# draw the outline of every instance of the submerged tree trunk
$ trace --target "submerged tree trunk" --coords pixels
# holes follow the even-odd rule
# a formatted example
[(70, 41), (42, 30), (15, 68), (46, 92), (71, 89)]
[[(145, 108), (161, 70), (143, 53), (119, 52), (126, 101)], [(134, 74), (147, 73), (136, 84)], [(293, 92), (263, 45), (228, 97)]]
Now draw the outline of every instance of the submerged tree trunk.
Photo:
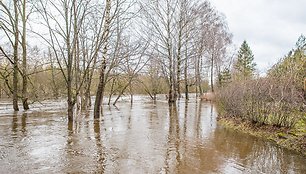
[(87, 74), (85, 78), (86, 78), (84, 92), (84, 97), (81, 99), (83, 99), (82, 104), (82, 110), (89, 110), (87, 109), (91, 107), (91, 96), (90, 92), (91, 84), (92, 73), (88, 72), (87, 73)]
[(175, 91), (174, 75), (174, 73), (176, 71), (172, 70), (175, 68), (173, 68), (174, 64), (173, 66), (173, 61), (170, 48), (169, 48), (170, 46), (168, 45), (168, 50), (169, 62), (170, 60), (169, 65), (170, 63), (169, 68), (169, 91), (168, 102), (169, 104), (172, 103), (176, 102), (175, 93), (174, 95)]
[(105, 38), (106, 38), (105, 41), (102, 56), (103, 57), (102, 64), (99, 81), (98, 88), (96, 94), (95, 104), (94, 109), (94, 118), (99, 118), (100, 116), (101, 105), (103, 100), (103, 96), (105, 85), (105, 77), (106, 63), (106, 59), (108, 48), (108, 41), (110, 26), (111, 19), (110, 15), (111, 5), (111, 0), (106, 0), (105, 22), (104, 28)]
[(132, 82), (130, 85), (130, 94), (131, 100), (130, 101), (132, 105), (133, 102), (133, 95)]
[(105, 74), (105, 67), (106, 69), (105, 61), (103, 61), (102, 65), (102, 69), (100, 73), (100, 77), (98, 86), (96, 94), (94, 109), (94, 118), (98, 118), (100, 117), (101, 105), (103, 100), (103, 96), (105, 84), (105, 78), (104, 80)]
[(170, 67), (169, 65), (170, 73), (169, 82), (170, 82), (169, 86), (169, 90), (168, 103), (172, 103), (176, 102), (175, 86), (174, 77), (174, 73), (172, 67), (173, 69), (173, 64), (174, 63), (170, 62)]
[[(91, 89), (92, 81), (94, 73), (94, 67), (96, 66), (97, 58), (97, 54), (95, 54), (93, 58), (93, 67), (90, 71), (90, 69), (86, 70), (85, 65), (85, 64), (83, 65), (85, 70), (86, 71), (87, 71), (86, 76), (85, 79), (86, 77), (85, 84), (85, 90), (83, 106), (81, 107), (86, 110), (92, 106), (91, 95)], [(85, 61), (83, 62), (85, 63)]]
[(19, 39), (18, 41), (19, 36), (18, 25), (18, 13), (17, 0), (14, 0), (14, 7), (15, 17), (14, 35), (15, 39), (14, 44), (14, 56), (13, 60), (14, 64), (13, 69), (13, 107), (15, 111), (19, 111), (18, 102), (18, 47)]
[(185, 27), (186, 26), (182, 23), (187, 21), (184, 20), (185, 16), (184, 12), (185, 13), (184, 9), (185, 1), (181, 1), (180, 6), (180, 11), (178, 25), (178, 30), (179, 30), (178, 34), (177, 57), (177, 66), (176, 86), (176, 90), (179, 100), (181, 96), (180, 81), (181, 81), (180, 76), (181, 75), (182, 53), (181, 53), (183, 42), (183, 31)]
[(187, 68), (188, 60), (186, 56), (185, 61), (184, 74), (185, 88), (185, 99), (188, 100), (189, 100), (189, 90), (188, 87), (189, 89), (188, 82), (188, 76), (187, 72), (188, 74)]
[(22, 67), (22, 88), (22, 101), (24, 110), (28, 110), (29, 109), (28, 100), (28, 86), (27, 66), (27, 54), (26, 37), (26, 0), (23, 0), (22, 9), (22, 46)]
[(201, 57), (199, 56), (196, 61), (195, 70), (196, 78), (195, 76), (196, 80), (196, 95), (197, 97), (202, 95), (201, 78)]
[(120, 98), (124, 93), (127, 88), (130, 87), (133, 79), (130, 79), (129, 81), (123, 88), (118, 95), (113, 104), (113, 105), (117, 105), (116, 104)]
[(112, 96), (114, 92), (114, 89), (115, 79), (113, 76), (111, 87), (108, 101), (108, 105), (110, 105)]
[[(68, 61), (67, 66), (67, 89), (68, 97), (67, 101), (68, 105), (68, 121), (71, 122), (73, 121), (73, 109), (74, 105), (73, 96), (72, 86), (73, 74), (73, 50), (70, 40), (69, 23), (68, 18), (69, 20), (68, 14), (69, 13), (65, 12), (66, 26), (67, 35), (66, 39), (67, 49), (67, 57)], [(75, 9), (75, 5), (77, 4), (73, 4)]]
[[(184, 73), (185, 89), (185, 99), (188, 100), (189, 100), (189, 93), (188, 78), (188, 48), (186, 43), (185, 46), (185, 58)], [(186, 36), (186, 40), (188, 40), (188, 33)]]
[(68, 122), (73, 122), (73, 113), (74, 115), (73, 108), (74, 110), (74, 105), (71, 100), (70, 101), (68, 97)]
[[(80, 93), (81, 90), (81, 79), (80, 62), (80, 49), (79, 36), (78, 20), (77, 6), (76, 2), (73, 2), (73, 17), (74, 23), (73, 28), (74, 34), (73, 50), (73, 58), (74, 60), (72, 62), (74, 61), (74, 67), (71, 75), (74, 75), (74, 79), (75, 89), (80, 89), (80, 90), (76, 91), (75, 95), (73, 95), (75, 104), (77, 109), (77, 112), (81, 111), (82, 105), (82, 101), (81, 99), (82, 97)], [(83, 77), (84, 79), (87, 73), (87, 70), (85, 68), (85, 76)]]
[[(73, 112), (74, 104), (73, 100), (72, 85), (72, 68), (68, 66), (68, 79), (67, 83), (68, 97), (67, 104), (68, 102), (68, 121), (71, 122), (73, 121)], [(71, 59), (73, 58), (68, 58)]]

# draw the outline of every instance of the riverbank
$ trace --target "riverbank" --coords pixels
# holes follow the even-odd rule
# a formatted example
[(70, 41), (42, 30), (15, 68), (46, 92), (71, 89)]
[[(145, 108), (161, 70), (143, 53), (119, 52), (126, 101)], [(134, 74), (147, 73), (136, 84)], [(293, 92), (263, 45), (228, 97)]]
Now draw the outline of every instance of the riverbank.
[(218, 123), (224, 127), (236, 130), (261, 138), (274, 142), (281, 147), (291, 150), (295, 151), (305, 156), (306, 156), (306, 126), (305, 122), (301, 121), (297, 123), (295, 127), (291, 129), (281, 127), (281, 128), (269, 125), (259, 125), (253, 124), (249, 122), (243, 121), (239, 119), (231, 118), (218, 117)]

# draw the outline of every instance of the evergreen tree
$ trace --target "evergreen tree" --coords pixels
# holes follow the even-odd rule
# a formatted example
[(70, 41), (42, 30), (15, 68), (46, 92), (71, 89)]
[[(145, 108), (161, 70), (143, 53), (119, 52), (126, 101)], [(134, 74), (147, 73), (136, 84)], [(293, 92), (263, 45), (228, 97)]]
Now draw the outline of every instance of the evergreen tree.
[(229, 69), (228, 68), (224, 68), (224, 70), (220, 72), (219, 77), (218, 75), (219, 81), (219, 86), (222, 87), (226, 86), (227, 84), (231, 82), (231, 73)]
[(254, 73), (255, 69), (256, 63), (253, 62), (254, 58), (254, 56), (249, 46), (246, 41), (243, 41), (243, 42), (238, 52), (237, 62), (235, 63), (234, 67), (237, 72), (238, 79), (239, 78), (245, 80), (252, 77)]

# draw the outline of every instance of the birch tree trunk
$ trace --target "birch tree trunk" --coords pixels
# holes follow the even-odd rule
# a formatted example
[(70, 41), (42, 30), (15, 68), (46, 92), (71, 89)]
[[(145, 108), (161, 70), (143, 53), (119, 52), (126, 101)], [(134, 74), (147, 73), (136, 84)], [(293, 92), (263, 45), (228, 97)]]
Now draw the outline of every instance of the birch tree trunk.
[(102, 65), (99, 78), (98, 89), (97, 89), (95, 102), (94, 109), (94, 118), (98, 118), (100, 117), (101, 105), (103, 100), (103, 96), (105, 85), (105, 76), (106, 64), (106, 60), (108, 48), (108, 41), (110, 26), (111, 19), (110, 15), (111, 5), (111, 0), (106, 0), (106, 4), (105, 19), (104, 31), (105, 35), (104, 35), (106, 39), (105, 40), (102, 56)]
[(27, 20), (26, 11), (26, 0), (23, 0), (22, 5), (22, 43), (21, 41), (22, 47), (22, 101), (24, 110), (28, 110), (29, 109), (28, 100), (28, 83), (27, 66), (27, 51), (26, 34), (26, 24)]

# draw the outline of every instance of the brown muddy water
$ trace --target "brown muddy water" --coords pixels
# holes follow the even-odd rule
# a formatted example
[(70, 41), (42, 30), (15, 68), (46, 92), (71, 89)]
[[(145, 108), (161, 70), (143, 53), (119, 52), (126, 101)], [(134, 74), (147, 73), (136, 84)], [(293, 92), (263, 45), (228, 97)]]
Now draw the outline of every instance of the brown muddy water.
[(120, 102), (117, 107), (103, 106), (103, 117), (99, 120), (93, 120), (92, 111), (76, 116), (74, 123), (68, 125), (65, 111), (65, 101), (46, 101), (40, 104), (33, 105), (31, 110), (26, 112), (13, 112), (9, 103), (1, 102), (0, 107), (0, 173), (118, 173), (153, 173), (251, 173), (306, 173), (306, 161), (305, 157), (278, 147), (272, 143), (241, 133), (225, 129), (216, 123), (217, 111), (211, 103), (197, 101), (193, 99), (188, 102), (181, 100), (175, 106), (171, 107), (164, 101), (160, 100), (154, 103), (144, 96), (137, 96), (132, 106), (127, 99)]

